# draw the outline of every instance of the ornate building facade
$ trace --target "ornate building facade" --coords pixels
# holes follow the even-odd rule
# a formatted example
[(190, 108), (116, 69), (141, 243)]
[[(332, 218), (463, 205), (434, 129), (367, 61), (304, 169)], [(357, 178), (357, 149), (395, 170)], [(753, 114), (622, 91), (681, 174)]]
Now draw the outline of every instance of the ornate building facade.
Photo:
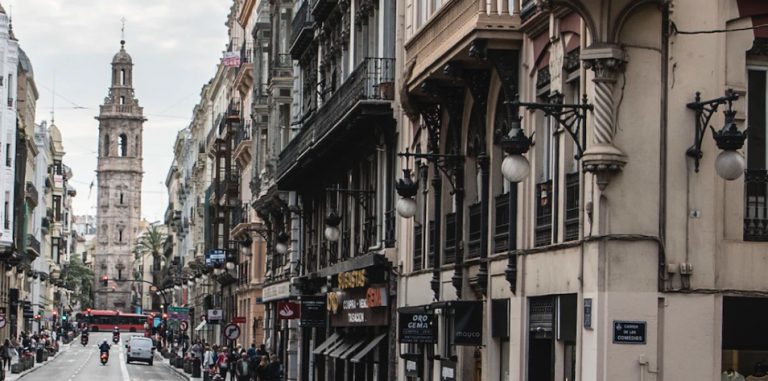
[[(130, 279), (130, 266), (133, 259), (133, 248), (138, 232), (141, 209), (142, 157), (142, 142), (143, 124), (146, 120), (134, 94), (132, 71), (133, 67), (132, 58), (124, 49), (125, 42), (121, 40), (121, 49), (114, 57), (112, 63), (112, 79), (109, 93), (100, 109), (100, 115), (96, 118), (99, 122), (98, 181), (97, 242), (95, 264), (95, 307), (103, 309), (114, 309), (128, 311), (131, 303), (130, 284), (122, 281)], [(102, 280), (105, 276), (108, 280), (107, 287), (103, 286)]]

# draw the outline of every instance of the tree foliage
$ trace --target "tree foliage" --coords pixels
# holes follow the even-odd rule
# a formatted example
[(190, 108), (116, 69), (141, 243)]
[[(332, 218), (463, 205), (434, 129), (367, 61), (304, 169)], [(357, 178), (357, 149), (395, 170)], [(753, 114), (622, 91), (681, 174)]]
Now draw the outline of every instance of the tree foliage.
[(166, 227), (163, 225), (150, 224), (145, 233), (140, 236), (137, 242), (137, 259), (143, 256), (151, 257), (153, 262), (153, 272), (154, 277), (153, 282), (158, 285), (162, 285), (170, 274), (171, 260), (172, 252), (164, 253), (164, 245), (167, 238)]
[(83, 309), (93, 307), (93, 290), (94, 274), (92, 270), (83, 263), (80, 255), (73, 254), (70, 259), (69, 263), (66, 270), (63, 274), (63, 279), (67, 287), (73, 290), (73, 299), (78, 302)]

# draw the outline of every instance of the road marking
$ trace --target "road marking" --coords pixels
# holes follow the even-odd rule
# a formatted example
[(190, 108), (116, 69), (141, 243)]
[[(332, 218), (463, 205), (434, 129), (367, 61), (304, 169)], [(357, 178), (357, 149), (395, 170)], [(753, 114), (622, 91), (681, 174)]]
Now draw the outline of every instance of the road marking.
[(118, 346), (119, 350), (119, 356), (120, 368), (122, 375), (124, 381), (131, 381), (126, 365), (126, 363), (124, 360), (124, 355), (123, 346)]

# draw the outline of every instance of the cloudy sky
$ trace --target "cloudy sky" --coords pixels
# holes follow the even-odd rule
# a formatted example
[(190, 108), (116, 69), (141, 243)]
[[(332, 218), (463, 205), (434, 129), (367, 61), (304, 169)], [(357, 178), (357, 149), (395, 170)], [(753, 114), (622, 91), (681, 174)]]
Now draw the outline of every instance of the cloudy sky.
[(74, 170), (73, 184), (79, 192), (74, 202), (76, 214), (95, 214), (96, 187), (89, 193), (89, 186), (95, 179), (98, 122), (94, 118), (108, 91), (111, 58), (119, 49), (121, 18), (126, 18), (126, 49), (133, 57), (136, 94), (148, 120), (144, 125), (144, 169), (142, 215), (150, 221), (161, 220), (168, 202), (164, 182), (172, 157), (172, 147), (177, 131), (187, 126), (190, 121), (193, 107), (198, 101), (201, 88), (212, 76), (227, 40), (225, 22), (232, 0), (0, 0), (7, 12), (12, 14), (15, 35), (31, 60), (40, 97), (37, 104), (37, 121), (50, 120), (52, 105), (55, 105), (55, 122), (62, 132), (66, 154), (63, 161)]

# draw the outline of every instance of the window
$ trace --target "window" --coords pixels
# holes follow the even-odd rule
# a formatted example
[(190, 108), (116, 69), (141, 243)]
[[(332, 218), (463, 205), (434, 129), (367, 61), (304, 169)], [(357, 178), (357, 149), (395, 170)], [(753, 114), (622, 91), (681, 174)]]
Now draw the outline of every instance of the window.
[(3, 222), (4, 229), (10, 229), (10, 201), (9, 203), (10, 196), (10, 192), (6, 192), (5, 197), (6, 201), (4, 203), (4, 224)]
[(128, 139), (126, 135), (127, 134), (121, 134), (119, 137), (119, 145), (120, 155), (121, 157), (125, 157), (127, 156), (128, 144)]
[(109, 156), (110, 152), (110, 137), (107, 133), (104, 137), (104, 148), (103, 155), (105, 156)]
[(7, 167), (11, 167), (12, 165), (12, 161), (11, 144), (7, 142), (5, 151), (6, 155), (5, 162)]
[(537, 181), (536, 190), (536, 215), (535, 238), (535, 245), (538, 246), (548, 245), (552, 243), (552, 229), (553, 225), (552, 221), (554, 213), (553, 208), (553, 204), (557, 195), (553, 192), (553, 182), (557, 159), (557, 141), (553, 135), (555, 128), (555, 122), (552, 118), (543, 116), (541, 112), (541, 122), (537, 129), (536, 134), (538, 142), (535, 151), (536, 159), (538, 163), (536, 177)]
[[(126, 73), (125, 69), (121, 69), (120, 74), (120, 85), (124, 86), (126, 83)], [(120, 97), (123, 98), (125, 97)]]
[(768, 204), (765, 200), (768, 196), (768, 173), (766, 169), (767, 156), (766, 141), (766, 122), (768, 118), (766, 106), (768, 87), (766, 81), (768, 68), (753, 68), (748, 71), (748, 113), (749, 138), (747, 142), (747, 167), (745, 175), (745, 195), (744, 240), (751, 241), (768, 241)]
[(118, 231), (118, 242), (121, 243), (123, 242), (123, 228), (119, 228)]
[(125, 96), (120, 96), (119, 100), (119, 104), (121, 105), (125, 105)]
[(121, 192), (120, 191), (119, 197), (119, 201), (120, 205), (123, 205), (124, 203), (124, 194)]
[(61, 203), (61, 196), (55, 195), (53, 197), (54, 218), (54, 222), (60, 222), (62, 218)]
[(51, 258), (55, 260), (58, 263), (60, 241), (60, 238), (58, 237), (52, 237), (51, 240)]
[(12, 107), (14, 102), (13, 95), (14, 86), (13, 83), (13, 74), (9, 74), (8, 77), (8, 94), (7, 92), (8, 107)]

